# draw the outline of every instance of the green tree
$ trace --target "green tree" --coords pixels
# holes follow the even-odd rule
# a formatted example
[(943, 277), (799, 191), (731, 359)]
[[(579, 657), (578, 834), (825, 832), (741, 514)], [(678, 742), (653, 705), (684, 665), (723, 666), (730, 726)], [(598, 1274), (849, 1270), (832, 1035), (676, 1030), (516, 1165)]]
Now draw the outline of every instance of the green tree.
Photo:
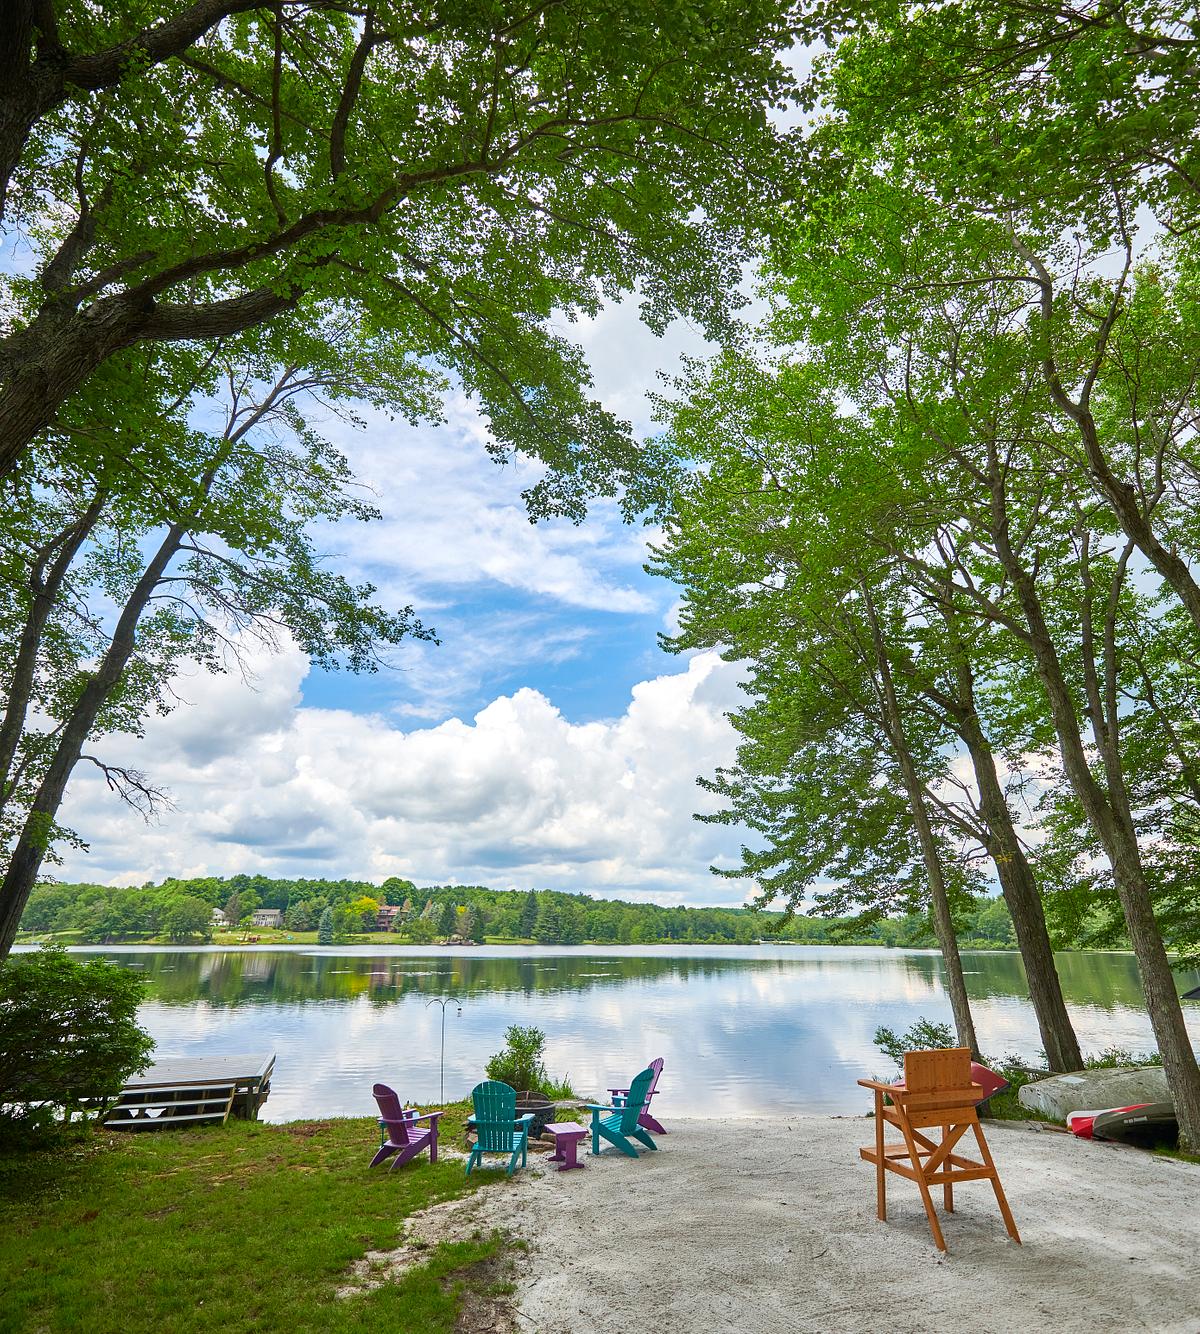
[(375, 931), (378, 927), (378, 916), (380, 904), (377, 899), (366, 895), (360, 895), (349, 904), (349, 912), (357, 921), (354, 929), (366, 931)]
[[(13, 640), (0, 643), (0, 677), (6, 690), (0, 726), (0, 831), (11, 850), (0, 891), (0, 952), (5, 951), (44, 859), (67, 833), (55, 823), (68, 779), (81, 758), (98, 764), (116, 793), (149, 814), (163, 799), (146, 777), (84, 752), (84, 745), (110, 731), (139, 731), (149, 710), (168, 711), (173, 701), (168, 682), (183, 661), (223, 671), (254, 641), (272, 648), (283, 628), (314, 661), (374, 671), (377, 645), (428, 633), (405, 611), (394, 615), (373, 604), (370, 585), (355, 586), (326, 568), (313, 546), (309, 526), (318, 519), (372, 516), (353, 493), (344, 459), (304, 420), (303, 411), (356, 394), (389, 394), (390, 371), (376, 367), (377, 349), (337, 328), (336, 347), (312, 331), (313, 370), (291, 366), (262, 382), (257, 354), (246, 346), (230, 360), (181, 358), (185, 370), (157, 385), (160, 395), (179, 389), (174, 406), (159, 422), (157, 438), (188, 446), (190, 464), (157, 487), (124, 488), (124, 473), (97, 488), (83, 515), (63, 530), (71, 475), (48, 464), (24, 522), (38, 518), (37, 537), (62, 553), (52, 597), (38, 568), (25, 560), (30, 533), (0, 531), (0, 550), (8, 537), (12, 562), (0, 562), (0, 616), (13, 628)], [(219, 366), (227, 373), (224, 430), (207, 433), (191, 427), (186, 415), (200, 389)], [(118, 614), (81, 616), (81, 608), (115, 603)], [(235, 888), (245, 915), (255, 890)], [(83, 524), (89, 545), (74, 539)]]
[(409, 918), (403, 925), (403, 933), (408, 940), (415, 944), (431, 944), (438, 937), (438, 932), (433, 922), (423, 916)]
[(323, 911), (320, 917), (318, 927), (318, 944), (323, 945), (332, 945), (334, 937), (334, 922), (332, 909), (327, 906)]
[(467, 905), (460, 911), (455, 930), (462, 936), (464, 940), (477, 941), (482, 938), (481, 914), (471, 905)]
[(313, 929), (313, 916), (307, 904), (301, 902), (289, 906), (284, 915), (284, 926), (290, 931), (305, 932)]
[(457, 907), (452, 900), (447, 899), (441, 904), (437, 918), (437, 930), (439, 935), (444, 938), (454, 934), (457, 928), (458, 916)]
[[(0, 472), (5, 472), (87, 378), (132, 348), (219, 339), (274, 322), (277, 362), (293, 364), (286, 317), (326, 302), (355, 307), (414, 355), (442, 365), (486, 404), (498, 450), (528, 450), (589, 487), (610, 470), (638, 466), (628, 430), (588, 399), (586, 363), (551, 327), (562, 313), (594, 313), (601, 297), (639, 289), (653, 328), (678, 311), (717, 333), (750, 235), (770, 220), (781, 147), (764, 111), (788, 98), (793, 83), (779, 58), (795, 41), (793, 8), (760, 0), (735, 9), (707, 0), (665, 6), (644, 0), (598, 12), (576, 0), (539, 8), (504, 4), (484, 16), (475, 5), (449, 0), (432, 17), (395, 4), (366, 10), (340, 0), (315, 8), (295, 0), (262, 11), (231, 0), (184, 6), (112, 4), (99, 19), (17, 0), (10, 16), (0, 90), (0, 201), (34, 246), (33, 277), (15, 276), (4, 295), (10, 324), (0, 347)], [(549, 504), (576, 505), (550, 481), (535, 488)]]
[(148, 1067), (154, 1042), (137, 1024), (137, 1010), (146, 990), (144, 980), (129, 970), (101, 960), (81, 961), (56, 948), (47, 947), (0, 961), (0, 1135), (25, 1141), (51, 1128), (59, 1114), (79, 1108), (81, 1098), (116, 1096), (130, 1075)]
[[(1040, 271), (1067, 263), (1064, 217), (1049, 208), (995, 213), (969, 196), (962, 200), (902, 129), (881, 144), (867, 144), (856, 121), (859, 87), (851, 81), (828, 123), (844, 168), (820, 207), (821, 229), (802, 223), (786, 291), (790, 310), (778, 326), (831, 370), (881, 459), (842, 483), (859, 506), (857, 521), (900, 563), (906, 584), (979, 636), (1004, 688), (985, 692), (1002, 728), (1058, 769), (1057, 800), (1077, 809), (1106, 864), (1145, 988), (1148, 1010), (1187, 1141), (1200, 1143), (1200, 1081), (1156, 911), (1155, 830), (1165, 803), (1190, 808), (1188, 744), (1168, 772), (1138, 774), (1137, 716), (1156, 713), (1150, 698), (1162, 681), (1132, 671), (1148, 640), (1160, 646), (1184, 635), (1176, 662), (1195, 661), (1198, 623), (1181, 582), (1153, 558), (1152, 543), (1176, 531), (1181, 549), (1195, 540), (1195, 508), (1183, 500), (1195, 470), (1192, 435), (1173, 424), (1195, 397), (1195, 367), (1176, 354), (1176, 310), (1191, 308), (1189, 256), (1176, 247), (1174, 267), (1135, 265), (1128, 195), (1109, 191), (1077, 225), (1068, 285), (1047, 281)], [(1103, 462), (1132, 489), (1131, 515), (1095, 476)], [(1153, 430), (1151, 477), (1139, 459), (1147, 447), (1145, 420), (1166, 406), (1164, 426)], [(1126, 262), (1116, 279), (1105, 273), (1103, 255), (1116, 235)], [(1139, 550), (1155, 573), (1144, 592), (1132, 576)], [(1167, 632), (1162, 607), (1176, 597), (1182, 612)], [(1162, 320), (1131, 318), (1143, 300), (1163, 315)], [(1105, 453), (1101, 461), (1086, 437), (1094, 424)], [(1150, 352), (1156, 332), (1164, 335), (1161, 360)]]
[(538, 896), (538, 911), (532, 934), (534, 940), (542, 944), (551, 944), (560, 943), (562, 930), (559, 909), (554, 895), (548, 892), (544, 892)]
[(535, 891), (529, 890), (525, 895), (518, 924), (518, 936), (527, 939), (533, 938), (534, 930), (539, 914), (539, 899)]
[(181, 941), (193, 939), (210, 940), (212, 933), (211, 909), (205, 901), (194, 895), (180, 895), (175, 898), (165, 916), (163, 925), (172, 941)]
[(402, 905), (415, 890), (415, 885), (411, 881), (397, 877), (390, 877), (385, 880), (380, 888), (380, 894), (384, 903), (397, 906)]

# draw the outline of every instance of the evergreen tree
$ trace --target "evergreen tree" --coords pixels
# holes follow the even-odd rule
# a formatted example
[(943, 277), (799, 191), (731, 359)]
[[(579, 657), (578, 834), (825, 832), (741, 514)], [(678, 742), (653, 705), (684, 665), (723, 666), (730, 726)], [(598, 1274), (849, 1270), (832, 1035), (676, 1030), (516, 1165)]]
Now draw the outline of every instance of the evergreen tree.
[(545, 944), (561, 943), (561, 926), (560, 913), (552, 895), (546, 893), (541, 896), (536, 919), (532, 934), (535, 941)]
[(526, 896), (519, 920), (519, 935), (523, 938), (529, 938), (533, 937), (535, 925), (539, 915), (539, 908), (538, 895), (531, 889)]
[(326, 907), (321, 916), (318, 928), (318, 944), (323, 945), (331, 945), (333, 941), (333, 914), (331, 908)]
[(290, 905), (284, 916), (284, 926), (291, 931), (306, 931), (311, 929), (311, 917), (302, 903)]
[(444, 937), (448, 937), (456, 932), (457, 926), (457, 907), (453, 902), (448, 900), (442, 905), (438, 919), (438, 931)]

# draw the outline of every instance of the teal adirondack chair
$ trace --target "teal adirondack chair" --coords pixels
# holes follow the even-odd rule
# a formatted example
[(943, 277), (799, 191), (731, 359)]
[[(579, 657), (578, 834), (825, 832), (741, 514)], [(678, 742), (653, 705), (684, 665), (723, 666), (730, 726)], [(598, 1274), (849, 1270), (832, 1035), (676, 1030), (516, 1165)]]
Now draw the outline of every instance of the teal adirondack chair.
[(656, 1072), (649, 1066), (635, 1077), (629, 1087), (629, 1091), (621, 1107), (589, 1105), (592, 1116), (592, 1154), (599, 1155), (601, 1139), (607, 1140), (628, 1156), (638, 1158), (637, 1148), (630, 1140), (635, 1140), (652, 1150), (658, 1149), (650, 1135), (639, 1122), (647, 1096), (647, 1092)]
[(477, 1138), (467, 1161), (466, 1171), (468, 1175), (485, 1153), (509, 1155), (509, 1161), (506, 1167), (506, 1175), (512, 1175), (519, 1155), (523, 1168), (527, 1161), (527, 1145), (529, 1129), (534, 1117), (532, 1113), (527, 1113), (520, 1118), (515, 1117), (516, 1093), (508, 1084), (490, 1080), (477, 1085), (472, 1092), (474, 1111), (473, 1121)]

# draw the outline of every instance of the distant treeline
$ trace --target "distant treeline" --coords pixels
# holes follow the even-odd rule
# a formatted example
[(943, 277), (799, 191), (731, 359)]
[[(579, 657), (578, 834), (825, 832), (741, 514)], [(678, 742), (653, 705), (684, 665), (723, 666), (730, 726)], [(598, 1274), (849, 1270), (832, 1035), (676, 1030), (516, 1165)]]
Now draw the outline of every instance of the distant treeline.
[[(255, 914), (278, 909), (282, 931), (296, 933), (320, 931), (325, 938), (343, 941), (384, 928), (403, 942), (428, 943), (456, 936), (470, 940), (529, 940), (545, 944), (612, 943), (751, 943), (764, 938), (814, 944), (874, 944), (930, 948), (935, 942), (927, 917), (918, 914), (874, 921), (798, 916), (784, 923), (780, 915), (739, 908), (666, 907), (550, 891), (502, 891), (480, 886), (418, 886), (396, 876), (379, 885), (356, 880), (284, 879), (239, 875), (169, 880), (134, 888), (83, 884), (49, 884), (36, 888), (20, 921), (22, 931), (39, 934), (70, 933), (83, 942), (98, 943), (144, 939), (205, 940), (225, 925), (213, 912), (219, 909), (229, 924), (256, 930)], [(959, 923), (963, 947), (1011, 948), (1015, 945), (1011, 919), (1002, 899), (981, 899), (963, 914)]]

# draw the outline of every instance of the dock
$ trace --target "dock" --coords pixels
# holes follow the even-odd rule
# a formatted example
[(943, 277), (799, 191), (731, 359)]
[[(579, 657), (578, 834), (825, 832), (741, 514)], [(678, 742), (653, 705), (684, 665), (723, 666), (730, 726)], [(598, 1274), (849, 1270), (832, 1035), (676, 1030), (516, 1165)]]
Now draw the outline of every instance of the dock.
[(230, 1116), (254, 1120), (268, 1095), (276, 1056), (272, 1053), (238, 1054), (169, 1059), (158, 1062), (127, 1082), (113, 1106), (104, 1115), (104, 1124), (110, 1129), (135, 1130), (165, 1129), (187, 1125), (225, 1123)]

